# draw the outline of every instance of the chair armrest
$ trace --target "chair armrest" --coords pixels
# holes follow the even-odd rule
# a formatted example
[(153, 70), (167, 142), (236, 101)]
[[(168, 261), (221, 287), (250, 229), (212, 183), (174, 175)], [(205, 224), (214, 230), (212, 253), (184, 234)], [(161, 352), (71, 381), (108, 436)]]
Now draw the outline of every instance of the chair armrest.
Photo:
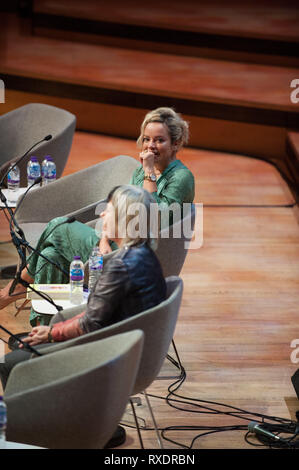
[(81, 313), (85, 310), (86, 310), (86, 305), (79, 305), (74, 307), (63, 310), (54, 315), (50, 323), (50, 326), (55, 326), (53, 325), (62, 321), (65, 321)]
[(102, 200), (99, 202), (93, 203), (87, 206), (64, 215), (67, 217), (74, 217), (79, 221), (82, 223), (87, 223), (91, 221), (94, 221), (94, 225), (93, 226), (92, 228), (94, 228), (96, 223), (99, 219), (94, 220), (95, 216), (95, 212), (96, 208), (101, 201), (102, 202), (105, 200)]
[(65, 197), (68, 190), (65, 180), (69, 177), (64, 177), (48, 185), (32, 190), (28, 192), (17, 212), (16, 217), (18, 223), (30, 223), (39, 222), (46, 223), (56, 217), (63, 216), (67, 213), (75, 210), (74, 203), (70, 199)]

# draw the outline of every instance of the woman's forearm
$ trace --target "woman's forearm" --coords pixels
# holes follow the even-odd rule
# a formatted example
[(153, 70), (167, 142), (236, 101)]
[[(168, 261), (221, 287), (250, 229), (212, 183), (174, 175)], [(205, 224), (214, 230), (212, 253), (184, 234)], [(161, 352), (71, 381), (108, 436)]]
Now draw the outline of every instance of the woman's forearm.
[(51, 334), (54, 342), (59, 342), (74, 338), (80, 336), (84, 334), (84, 332), (80, 324), (80, 318), (84, 316), (86, 312), (82, 312), (74, 317), (65, 321), (60, 322), (55, 324), (51, 330)]

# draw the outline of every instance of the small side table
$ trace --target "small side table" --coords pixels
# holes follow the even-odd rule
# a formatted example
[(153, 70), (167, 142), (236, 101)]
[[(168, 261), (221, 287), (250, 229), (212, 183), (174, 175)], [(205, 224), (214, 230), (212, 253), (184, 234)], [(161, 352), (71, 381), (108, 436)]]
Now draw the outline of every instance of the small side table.
[[(44, 315), (50, 315), (52, 316), (58, 313), (57, 309), (51, 304), (45, 300), (41, 299), (32, 299), (31, 302), (32, 308), (37, 314)], [(69, 300), (63, 299), (53, 299), (56, 304), (64, 308), (62, 309), (64, 310), (72, 308), (79, 306), (78, 305), (72, 304)], [(87, 304), (87, 299), (84, 299), (83, 303), (79, 304), (83, 306)]]
[[(16, 208), (16, 207), (19, 197), (23, 195), (27, 189), (27, 187), (22, 187), (15, 191), (12, 191), (8, 189), (3, 189), (2, 192), (3, 194), (6, 198), (8, 207), (12, 208)], [(6, 207), (4, 203), (0, 200), (0, 208), (3, 209)]]

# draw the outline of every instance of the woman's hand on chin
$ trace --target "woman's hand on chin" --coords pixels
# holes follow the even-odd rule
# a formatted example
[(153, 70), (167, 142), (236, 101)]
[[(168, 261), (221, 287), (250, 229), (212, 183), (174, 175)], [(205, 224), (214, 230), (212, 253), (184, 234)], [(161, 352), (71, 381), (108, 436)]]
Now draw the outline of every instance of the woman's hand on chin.
[(145, 174), (150, 174), (154, 173), (155, 155), (153, 152), (149, 151), (142, 151), (140, 154), (140, 160), (144, 170)]

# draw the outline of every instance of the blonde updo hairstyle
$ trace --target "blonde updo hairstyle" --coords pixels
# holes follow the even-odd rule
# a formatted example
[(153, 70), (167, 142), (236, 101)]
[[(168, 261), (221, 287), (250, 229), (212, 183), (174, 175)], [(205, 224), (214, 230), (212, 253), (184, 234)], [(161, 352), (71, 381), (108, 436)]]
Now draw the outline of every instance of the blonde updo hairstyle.
[(148, 124), (153, 122), (157, 122), (162, 123), (167, 127), (170, 137), (172, 144), (177, 144), (177, 151), (184, 145), (188, 144), (189, 134), (189, 125), (186, 121), (182, 119), (181, 115), (175, 112), (174, 109), (167, 107), (160, 107), (156, 109), (147, 113), (141, 126), (140, 135), (137, 141), (137, 145), (141, 148), (145, 129)]

